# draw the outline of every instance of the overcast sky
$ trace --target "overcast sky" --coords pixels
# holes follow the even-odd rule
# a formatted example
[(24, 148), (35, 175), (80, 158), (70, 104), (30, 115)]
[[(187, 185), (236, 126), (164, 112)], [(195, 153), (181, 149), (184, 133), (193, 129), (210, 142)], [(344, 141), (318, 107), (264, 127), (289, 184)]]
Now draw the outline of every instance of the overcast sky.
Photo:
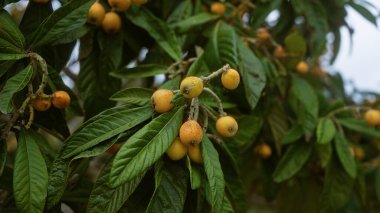
[[(341, 72), (346, 80), (352, 80), (356, 88), (363, 90), (371, 90), (380, 93), (380, 30), (364, 19), (355, 11), (349, 8), (348, 22), (355, 30), (353, 38), (353, 45), (351, 54), (350, 52), (350, 46), (349, 35), (346, 29), (342, 29), (343, 36), (342, 37), (341, 49), (337, 59), (334, 65), (334, 69)], [(378, 7), (380, 9), (380, 0), (367, 0)]]

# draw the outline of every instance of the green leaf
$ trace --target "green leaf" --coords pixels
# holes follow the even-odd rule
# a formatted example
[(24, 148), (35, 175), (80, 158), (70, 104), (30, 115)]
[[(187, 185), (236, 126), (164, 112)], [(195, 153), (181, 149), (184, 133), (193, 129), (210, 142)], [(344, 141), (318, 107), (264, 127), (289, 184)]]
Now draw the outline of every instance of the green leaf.
[(158, 161), (155, 171), (156, 188), (147, 208), (146, 212), (183, 212), (183, 208), (185, 203), (187, 192), (188, 173), (184, 167), (177, 162), (169, 161)]
[(356, 164), (355, 160), (350, 151), (348, 142), (344, 137), (344, 136), (340, 134), (336, 134), (334, 142), (335, 142), (335, 148), (338, 155), (340, 161), (343, 167), (347, 173), (351, 178), (356, 178), (357, 174)]
[(50, 209), (57, 204), (60, 200), (63, 194), (66, 187), (69, 165), (69, 161), (62, 160), (60, 155), (58, 155), (53, 162), (49, 167), (48, 184), (48, 193), (46, 203), (47, 209)]
[(3, 9), (0, 9), (0, 39), (7, 41), (16, 47), (15, 51), (22, 53), (24, 48), (25, 43), (25, 39), (23, 35), (20, 31), (17, 25), (7, 11)]
[(204, 132), (203, 139), (201, 143), (201, 147), (202, 157), (204, 163), (204, 167), (207, 178), (208, 186), (209, 184), (211, 194), (211, 198), (210, 203), (214, 212), (222, 212), (222, 207), (225, 191), (225, 183), (222, 169), (219, 160), (219, 156), (212, 143), (208, 138)]
[(358, 4), (353, 1), (349, 1), (348, 4), (349, 5), (355, 10), (364, 18), (366, 19), (370, 22), (375, 26), (377, 27), (377, 17), (373, 14), (365, 7), (362, 5)]
[(141, 181), (145, 174), (144, 173), (125, 183), (116, 188), (110, 188), (108, 184), (109, 177), (112, 164), (112, 160), (111, 159), (104, 168), (95, 183), (88, 202), (87, 209), (87, 213), (112, 213), (117, 212), (123, 205), (129, 197), (135, 190)]
[(160, 74), (164, 74), (168, 72), (169, 71), (167, 66), (160, 65), (156, 64), (148, 64), (144, 65), (140, 65), (132, 68), (124, 68), (120, 70), (113, 72), (109, 74), (115, 77), (122, 78), (130, 79), (128, 78), (141, 78), (154, 76)]
[(48, 182), (48, 175), (45, 161), (38, 147), (36, 138), (33, 132), (21, 129), (18, 141), (18, 146), (16, 152), (14, 167), (13, 186), (13, 192), (17, 207), (23, 212), (30, 212), (35, 213), (40, 212), (42, 213), (45, 205), (45, 199), (47, 194)]
[(296, 105), (300, 108), (294, 110), (300, 114), (299, 117), (303, 126), (304, 131), (305, 135), (310, 136), (314, 133), (314, 130), (316, 126), (318, 115), (319, 108), (319, 104), (317, 96), (314, 90), (311, 86), (307, 81), (296, 76), (293, 76), (292, 86), (291, 91), (292, 94), (296, 99), (299, 104)]
[(146, 30), (155, 40), (160, 47), (165, 50), (168, 55), (175, 61), (180, 61), (182, 58), (182, 53), (179, 42), (173, 30), (169, 28), (167, 24), (160, 19), (155, 16), (148, 10), (144, 7), (137, 10), (128, 10), (125, 14), (128, 19), (133, 23), (138, 26)]
[(319, 203), (319, 213), (341, 212), (342, 209), (347, 203), (351, 197), (353, 192), (354, 181), (344, 170), (336, 157), (331, 160), (329, 165), (326, 171), (323, 188)]
[(15, 61), (0, 61), (0, 77), (1, 77), (6, 73), (7, 73), (10, 68), (15, 64)]
[(184, 33), (187, 32), (192, 29), (203, 25), (207, 23), (217, 19), (220, 16), (209, 14), (211, 13), (200, 13), (183, 20), (175, 22), (176, 23), (172, 26), (180, 33)]
[(227, 196), (226, 194), (223, 199), (222, 210), (223, 213), (235, 213), (235, 212), (230, 201)]
[(282, 140), (282, 144), (289, 144), (295, 142), (301, 138), (302, 138), (303, 134), (303, 130), (301, 125), (297, 124), (295, 125), (287, 131)]
[[(81, 97), (84, 101), (85, 118), (86, 120), (106, 109), (112, 107), (117, 103), (114, 101), (110, 101), (109, 98), (120, 89), (121, 81), (109, 75), (109, 72), (119, 69), (122, 59), (122, 53), (123, 49), (119, 47), (123, 46), (122, 33), (107, 35), (102, 32), (98, 32), (97, 37), (98, 45), (94, 44), (89, 47), (85, 46), (89, 41), (91, 44), (94, 38), (90, 37), (86, 37), (81, 40), (81, 53), (87, 49), (85, 48), (91, 48), (92, 52), (88, 56), (80, 61), (80, 71), (78, 78), (77, 85), (79, 89)], [(90, 39), (88, 41), (84, 39)]]
[(3, 113), (7, 113), (11, 112), (13, 108), (12, 103), (12, 98), (14, 94), (20, 91), (27, 85), (31, 78), (33, 74), (33, 70), (31, 65), (28, 65), (27, 67), (15, 75), (8, 79), (3, 89), (0, 93), (0, 101), (1, 99), (0, 106), (0, 111)]
[(236, 43), (238, 39), (239, 40), (233, 28), (229, 25), (221, 21), (219, 21), (215, 26), (210, 39), (205, 49), (204, 56), (205, 61), (210, 70), (215, 70), (221, 68), (223, 65), (228, 64), (233, 68), (236, 69), (238, 64)]
[(6, 163), (7, 157), (7, 145), (6, 140), (0, 140), (0, 178), (3, 173), (4, 168)]
[(151, 103), (151, 97), (153, 93), (154, 92), (150, 89), (142, 88), (128, 88), (118, 92), (111, 96), (111, 100), (119, 101), (134, 104), (141, 106), (147, 105)]
[(334, 137), (336, 133), (336, 129), (334, 124), (332, 120), (328, 118), (323, 118), (319, 120), (317, 127), (317, 143), (322, 144), (326, 144), (330, 142)]
[(147, 170), (152, 165), (163, 155), (177, 136), (183, 119), (184, 107), (181, 107), (162, 114), (154, 119), (131, 137), (127, 141), (121, 148), (117, 154), (113, 163), (109, 183), (113, 188), (123, 183), (128, 181)]
[(293, 53), (291, 54), (296, 54), (298, 57), (303, 58), (307, 50), (307, 45), (305, 40), (303, 36), (297, 31), (295, 31), (287, 36), (284, 41), (285, 45), (286, 52)]
[(257, 29), (259, 27), (263, 24), (270, 13), (275, 10), (279, 8), (283, 2), (282, 0), (274, 0), (270, 1), (259, 1), (256, 3), (256, 7), (253, 13), (252, 12), (251, 23), (252, 23), (251, 26), (253, 29)]
[(201, 184), (201, 172), (199, 167), (195, 165), (192, 165), (191, 162), (190, 158), (187, 155), (186, 160), (186, 165), (189, 171), (190, 177), (190, 182), (191, 188), (192, 190), (196, 190), (196, 189), (200, 188)]
[[(27, 55), (22, 53), (18, 54), (19, 53), (14, 54), (16, 53), (0, 53), (0, 61), (15, 60), (17, 60), (27, 57)], [(0, 48), (1, 50), (1, 46)]]
[(326, 167), (330, 161), (332, 157), (333, 151), (332, 144), (330, 143), (326, 144), (322, 144), (324, 145), (318, 144), (316, 144), (316, 150), (319, 160), (321, 164), (322, 168), (326, 168)]
[(72, 157), (98, 144), (103, 141), (132, 128), (137, 125), (148, 119), (152, 116), (153, 112), (150, 106), (148, 106), (130, 109), (124, 106), (120, 106), (118, 107), (112, 108), (103, 112), (84, 123), (80, 129), (78, 130), (66, 140), (65, 145), (62, 151), (62, 158), (65, 159)]
[(292, 143), (284, 155), (281, 159), (276, 168), (273, 174), (274, 181), (277, 182), (281, 182), (286, 180), (292, 177), (303, 168), (303, 167), (306, 163), (310, 157), (312, 149), (312, 145), (305, 143)]
[(76, 29), (81, 28), (85, 23), (87, 19), (87, 15), (89, 8), (93, 2), (92, 0), (74, 0), (76, 1), (71, 1), (67, 4), (61, 7), (55, 11), (41, 24), (32, 38), (30, 46), (35, 48), (36, 47), (48, 44), (61, 39), (65, 37), (67, 33), (71, 32)]
[(347, 128), (364, 134), (365, 135), (376, 138), (380, 138), (380, 131), (375, 128), (370, 126), (363, 120), (356, 119), (350, 118), (343, 118), (341, 119), (337, 119), (338, 123), (339, 123)]
[(265, 86), (266, 82), (266, 78), (263, 67), (260, 61), (256, 55), (247, 47), (244, 44), (241, 40), (238, 40), (237, 43), (238, 63), (238, 67), (241, 77), (245, 92), (245, 95), (251, 109), (252, 110), (255, 108), (261, 96), (261, 94)]
[(267, 118), (268, 123), (274, 140), (276, 149), (278, 153), (281, 153), (282, 141), (289, 127), (287, 120), (288, 120), (287, 114), (281, 102), (277, 101), (273, 106), (270, 113)]

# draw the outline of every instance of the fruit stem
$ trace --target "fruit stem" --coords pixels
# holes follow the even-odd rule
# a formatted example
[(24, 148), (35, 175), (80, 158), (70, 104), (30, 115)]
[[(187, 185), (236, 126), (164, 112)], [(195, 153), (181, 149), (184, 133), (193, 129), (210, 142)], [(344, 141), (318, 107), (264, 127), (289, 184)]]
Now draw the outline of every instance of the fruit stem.
[(192, 99), (190, 109), (189, 115), (188, 119), (191, 120), (197, 120), (199, 115), (199, 99), (196, 97)]
[(31, 126), (33, 122), (34, 118), (34, 111), (33, 106), (29, 104), (28, 107), (29, 105), (29, 119), (26, 125), (25, 126), (26, 129), (29, 129)]
[(217, 136), (209, 133), (208, 132), (207, 137), (213, 140), (219, 144), (220, 145), (224, 144), (224, 142)]
[(228, 64), (227, 64), (225, 65), (221, 68), (216, 71), (215, 71), (209, 75), (210, 76), (204, 77), (202, 76), (201, 78), (206, 85), (208, 82), (222, 73), (228, 71), (226, 70), (230, 69), (230, 65)]
[(28, 54), (31, 58), (36, 60), (41, 68), (42, 72), (43, 72), (41, 82), (37, 91), (36, 90), (36, 95), (39, 96), (43, 94), (43, 92), (48, 80), (48, 70), (46, 61), (38, 54), (33, 52), (32, 52)]
[(203, 108), (205, 107), (201, 106), (200, 105), (203, 116), (203, 129), (206, 133), (208, 126), (208, 112)]
[(210, 116), (215, 122), (217, 119), (217, 118), (207, 107), (202, 104), (200, 104), (201, 109), (207, 113), (209, 117)]
[(226, 114), (223, 109), (223, 107), (221, 99), (209, 88), (205, 87), (204, 89), (203, 87), (203, 91), (207, 92), (208, 93), (216, 100), (218, 104), (218, 109), (220, 117), (221, 116), (225, 116)]

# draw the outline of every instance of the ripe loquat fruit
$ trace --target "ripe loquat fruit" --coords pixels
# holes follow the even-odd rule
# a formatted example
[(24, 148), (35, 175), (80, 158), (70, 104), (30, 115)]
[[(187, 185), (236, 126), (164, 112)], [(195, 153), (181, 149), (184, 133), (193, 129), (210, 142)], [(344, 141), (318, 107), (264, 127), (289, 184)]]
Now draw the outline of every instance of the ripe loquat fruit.
[(121, 28), (121, 19), (117, 13), (113, 12), (109, 12), (107, 13), (106, 13), (102, 23), (102, 27), (105, 32), (109, 34), (117, 33)]
[(236, 134), (238, 130), (238, 126), (237, 122), (233, 117), (229, 116), (221, 116), (216, 122), (216, 129), (219, 134), (224, 137), (232, 137)]
[(219, 2), (213, 2), (210, 7), (210, 9), (211, 13), (219, 15), (223, 15), (225, 13), (226, 7), (223, 3)]
[(364, 119), (367, 123), (367, 124), (371, 126), (375, 126), (380, 125), (380, 111), (378, 110), (371, 109), (367, 111), (366, 111), (364, 115)]
[(280, 59), (284, 58), (285, 56), (285, 52), (284, 48), (280, 45), (276, 47), (273, 53), (274, 57)]
[(51, 99), (49, 98), (45, 98), (37, 97), (36, 99), (32, 100), (32, 106), (35, 110), (39, 111), (43, 112), (41, 111), (46, 111), (50, 108), (52, 103), (51, 104)]
[(102, 24), (102, 22), (105, 16), (105, 10), (104, 6), (100, 3), (98, 2), (96, 2), (90, 7), (87, 18), (87, 22), (96, 26), (101, 26)]
[(188, 151), (187, 153), (190, 159), (194, 162), (199, 164), (203, 163), (202, 155), (201, 153), (201, 149), (199, 144), (190, 144), (188, 147)]
[(272, 150), (270, 146), (268, 144), (264, 143), (260, 145), (259, 145), (256, 150), (256, 151), (259, 155), (260, 157), (264, 159), (268, 159), (272, 154)]
[(166, 152), (166, 153), (171, 160), (179, 160), (183, 158), (186, 154), (188, 150), (187, 146), (185, 145), (181, 142), (179, 137), (177, 137), (173, 142)]
[(309, 69), (309, 68), (308, 64), (304, 61), (300, 61), (296, 66), (296, 71), (299, 73), (304, 74), (302, 73), (307, 73)]
[(192, 98), (197, 97), (202, 93), (204, 85), (203, 84), (203, 80), (198, 77), (193, 76), (189, 76), (182, 80), (180, 86), (180, 90), (184, 97), (187, 98)]
[(238, 72), (236, 70), (232, 69), (228, 69), (227, 71), (222, 73), (221, 78), (222, 83), (224, 87), (230, 90), (233, 90), (237, 88), (240, 82), (240, 76)]
[(161, 113), (167, 112), (171, 110), (174, 106), (173, 103), (171, 103), (172, 100), (174, 95), (173, 91), (165, 89), (159, 89), (155, 91), (152, 96), (151, 99), (152, 104), (156, 112)]
[(52, 94), (52, 103), (55, 107), (59, 109), (63, 109), (69, 106), (71, 101), (70, 97), (68, 93), (64, 91), (57, 91)]
[(126, 11), (130, 6), (132, 2), (130, 1), (132, 0), (108, 0), (109, 5), (116, 11), (121, 12)]
[(196, 120), (189, 120), (182, 124), (182, 125), (180, 128), (179, 134), (181, 142), (186, 145), (194, 144), (198, 144), (202, 141), (203, 135), (203, 131), (201, 127)]

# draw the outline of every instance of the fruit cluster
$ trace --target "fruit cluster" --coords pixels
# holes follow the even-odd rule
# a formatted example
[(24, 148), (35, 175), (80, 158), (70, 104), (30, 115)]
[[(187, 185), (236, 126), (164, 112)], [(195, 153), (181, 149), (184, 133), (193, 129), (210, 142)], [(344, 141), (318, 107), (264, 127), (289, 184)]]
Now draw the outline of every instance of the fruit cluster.
[(140, 5), (145, 4), (148, 0), (108, 0), (108, 3), (112, 10), (107, 13), (105, 8), (102, 3), (97, 0), (90, 8), (88, 13), (87, 20), (88, 23), (98, 27), (101, 26), (106, 33), (111, 34), (119, 32), (121, 28), (122, 22), (120, 16), (115, 12), (123, 12), (129, 9), (132, 4)]
[(64, 91), (57, 91), (50, 95), (42, 95), (35, 98), (31, 101), (31, 104), (35, 110), (40, 111), (44, 111), (48, 110), (51, 106), (52, 105), (57, 108), (59, 109), (63, 109), (69, 106), (70, 102), (70, 97), (68, 93)]
[[(209, 88), (204, 86), (214, 77), (221, 75), (221, 83), (226, 89), (233, 90), (237, 88), (240, 82), (240, 76), (238, 72), (227, 65), (206, 77), (188, 76), (181, 81), (179, 91), (174, 91), (166, 89), (159, 89), (154, 92), (151, 98), (152, 105), (157, 113), (164, 113), (170, 111), (174, 106), (173, 101), (175, 92), (180, 92), (184, 98), (191, 99), (190, 111), (188, 120), (183, 123), (179, 130), (179, 136), (175, 140), (167, 151), (169, 158), (173, 160), (180, 160), (187, 154), (191, 160), (197, 163), (202, 163), (200, 144), (202, 140), (204, 131), (197, 120), (198, 116), (195, 112), (199, 112), (199, 102), (198, 98), (203, 92), (207, 92), (217, 99), (219, 104), (219, 117), (217, 118), (215, 127), (218, 134), (224, 137), (232, 137), (237, 133), (238, 125), (236, 121), (233, 117), (229, 116), (224, 113), (222, 105), (218, 96)], [(203, 128), (207, 130), (207, 124), (203, 124)]]

